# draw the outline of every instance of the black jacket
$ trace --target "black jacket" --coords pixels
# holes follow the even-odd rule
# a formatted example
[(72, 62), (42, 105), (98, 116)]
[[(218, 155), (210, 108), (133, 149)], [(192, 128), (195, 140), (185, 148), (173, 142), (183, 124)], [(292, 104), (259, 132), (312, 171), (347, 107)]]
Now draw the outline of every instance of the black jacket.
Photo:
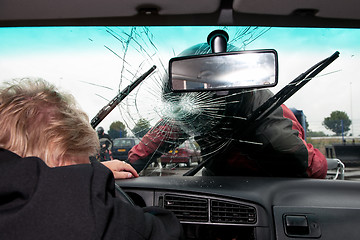
[(49, 239), (132, 239), (179, 239), (181, 234), (181, 225), (172, 213), (160, 208), (150, 207), (144, 208), (134, 207), (114, 197), (114, 180), (110, 171), (100, 163), (76, 165), (64, 167), (50, 168), (39, 158), (22, 158), (15, 154), (0, 148), (0, 239), (4, 240)]

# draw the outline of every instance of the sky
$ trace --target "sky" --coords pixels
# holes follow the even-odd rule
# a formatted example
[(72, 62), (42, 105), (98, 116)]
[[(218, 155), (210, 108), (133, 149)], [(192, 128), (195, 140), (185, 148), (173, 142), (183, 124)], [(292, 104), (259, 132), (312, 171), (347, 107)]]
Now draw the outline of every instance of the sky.
[[(60, 89), (72, 93), (82, 108), (91, 118), (121, 90), (155, 63), (158, 68), (152, 77), (159, 78), (166, 68), (168, 60), (190, 46), (206, 41), (207, 35), (217, 27), (180, 27), (176, 28), (168, 27), (136, 28), (114, 27), (65, 27), (61, 28), (42, 27), (38, 28), (0, 28), (0, 82), (8, 81), (15, 78), (34, 77), (42, 78), (57, 85)], [(341, 52), (340, 57), (327, 68), (285, 102), (286, 106), (303, 110), (311, 130), (331, 134), (322, 124), (323, 119), (329, 116), (332, 111), (338, 110), (346, 112), (353, 122), (350, 132), (356, 136), (360, 136), (360, 109), (357, 105), (360, 101), (360, 30), (352, 29), (326, 29), (254, 28), (249, 29), (229, 27), (225, 29), (229, 34), (229, 42), (242, 49), (277, 49), (279, 62), (279, 84), (271, 90), (275, 93), (310, 67), (337, 51)], [(138, 102), (141, 106), (123, 105), (110, 114), (101, 124), (106, 130), (113, 121), (127, 117), (126, 110), (132, 107), (138, 110), (159, 100), (159, 95)], [(151, 80), (145, 80), (142, 89), (149, 89), (159, 87), (150, 85)], [(139, 89), (139, 96), (144, 96)], [(243, 37), (239, 37), (242, 31)], [(152, 107), (146, 107), (147, 111)]]

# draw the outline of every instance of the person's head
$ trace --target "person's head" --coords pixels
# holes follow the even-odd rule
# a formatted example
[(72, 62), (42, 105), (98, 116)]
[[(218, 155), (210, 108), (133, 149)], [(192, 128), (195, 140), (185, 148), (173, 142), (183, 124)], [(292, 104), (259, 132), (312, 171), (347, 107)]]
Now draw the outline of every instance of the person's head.
[(97, 130), (98, 136), (102, 136), (104, 133), (104, 128), (102, 127), (98, 127)]
[(23, 79), (3, 84), (0, 89), (0, 147), (14, 152), (22, 157), (36, 156), (44, 160), (47, 165), (51, 167), (83, 163), (89, 163), (89, 156), (95, 155), (98, 151), (99, 145), (99, 141), (96, 132), (91, 126), (87, 116), (77, 105), (72, 95), (59, 92), (52, 84), (40, 79)]

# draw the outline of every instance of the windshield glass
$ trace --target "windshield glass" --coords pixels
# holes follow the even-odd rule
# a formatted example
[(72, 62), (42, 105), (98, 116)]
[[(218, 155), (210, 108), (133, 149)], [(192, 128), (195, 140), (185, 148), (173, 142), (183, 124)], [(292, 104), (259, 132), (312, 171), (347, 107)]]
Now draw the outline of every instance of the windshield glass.
[[(220, 123), (232, 119), (245, 119), (249, 116), (233, 116), (228, 114), (227, 107), (228, 103), (247, 105), (246, 101), (240, 102), (229, 101), (231, 94), (218, 92), (174, 93), (169, 90), (167, 79), (169, 60), (175, 56), (208, 53), (198, 46), (197, 51), (192, 51), (191, 47), (202, 43), (206, 44), (208, 34), (217, 29), (225, 30), (229, 36), (230, 51), (235, 51), (262, 49), (275, 49), (278, 54), (278, 85), (270, 88), (271, 92), (276, 93), (302, 73), (315, 64), (339, 51), (340, 57), (286, 101), (286, 106), (292, 109), (305, 129), (306, 141), (312, 144), (329, 158), (340, 157), (333, 154), (333, 144), (345, 144), (350, 145), (359, 143), (360, 127), (360, 110), (355, 103), (360, 101), (360, 83), (359, 79), (360, 51), (358, 40), (360, 36), (360, 29), (346, 29), (243, 27), (30, 27), (19, 28), (0, 28), (0, 82), (24, 78), (41, 78), (53, 83), (61, 89), (72, 94), (91, 120), (115, 97), (122, 93), (123, 99), (109, 115), (99, 123), (113, 139), (129, 137), (141, 140), (148, 131), (155, 126), (166, 126), (167, 148), (156, 148), (148, 160), (150, 164), (142, 175), (159, 175), (159, 168), (162, 175), (174, 175), (174, 171), (165, 171), (176, 168), (182, 174), (200, 163), (210, 155), (219, 152), (230, 142), (234, 140), (229, 135), (211, 132), (213, 138), (211, 142), (204, 142), (202, 137), (218, 127)], [(181, 145), (189, 150), (185, 155), (168, 158), (162, 157), (187, 140), (187, 144)], [(153, 67), (157, 66), (155, 70), (135, 87), (132, 91), (126, 90), (128, 86)], [(357, 178), (357, 164), (352, 162), (360, 161), (359, 154), (350, 159), (349, 169), (354, 170), (349, 173), (353, 179)], [(244, 141), (253, 146), (258, 143), (244, 138), (235, 141)], [(117, 139), (113, 146), (128, 146)], [(247, 88), (246, 92), (256, 91)], [(335, 117), (340, 112), (341, 117)]]

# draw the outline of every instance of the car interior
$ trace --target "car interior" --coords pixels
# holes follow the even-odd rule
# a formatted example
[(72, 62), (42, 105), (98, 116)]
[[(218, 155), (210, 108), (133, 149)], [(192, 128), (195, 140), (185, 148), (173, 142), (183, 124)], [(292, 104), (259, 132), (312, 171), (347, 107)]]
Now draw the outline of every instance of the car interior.
[[(229, 176), (201, 176), (199, 164), (197, 172), (183, 176), (141, 176), (135, 179), (117, 180), (117, 196), (132, 204), (142, 207), (147, 206), (158, 206), (174, 212), (183, 226), (186, 239), (240, 239), (263, 240), (316, 239), (359, 239), (360, 233), (358, 226), (360, 222), (360, 182), (341, 179), (344, 169), (343, 164), (336, 159), (328, 167), (335, 169), (336, 180), (329, 179)], [(205, 0), (192, 1), (188, 0), (177, 1), (155, 0), (109, 0), (97, 1), (93, 0), (59, 1), (34, 0), (30, 1), (12, 0), (0, 0), (0, 28), (20, 27), (97, 26), (194, 26), (240, 27), (244, 26), (312, 28), (349, 29), (358, 29), (360, 25), (360, 2), (355, 0), (340, 1), (330, 0)]]

